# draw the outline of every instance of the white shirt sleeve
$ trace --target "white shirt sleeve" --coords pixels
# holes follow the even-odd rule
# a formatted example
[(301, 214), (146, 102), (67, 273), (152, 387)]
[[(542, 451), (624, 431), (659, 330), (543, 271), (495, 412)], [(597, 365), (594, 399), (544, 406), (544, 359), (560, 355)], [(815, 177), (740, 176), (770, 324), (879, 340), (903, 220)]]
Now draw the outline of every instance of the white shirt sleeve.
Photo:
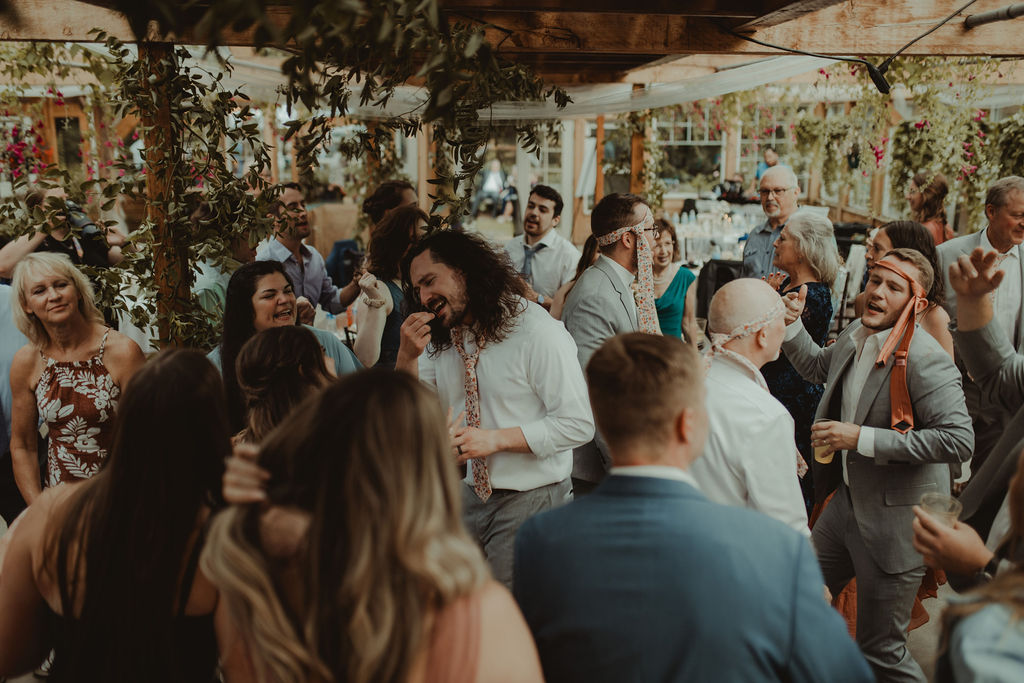
[(528, 361), (529, 383), (539, 399), (543, 402), (546, 414), (544, 418), (519, 426), (533, 454), (541, 459), (583, 445), (594, 437), (594, 423), (585, 381), (577, 357), (576, 345), (566, 330), (559, 323), (557, 332), (539, 331), (551, 336), (550, 343), (535, 345)]
[(798, 335), (803, 328), (802, 320), (799, 318), (785, 327), (784, 341), (790, 341)]
[(857, 444), (857, 452), (865, 457), (874, 458), (875, 428), (865, 426), (861, 426)]
[(811, 538), (807, 515), (796, 472), (797, 454), (794, 433), (794, 422), (788, 414), (782, 419), (775, 419), (765, 423), (757, 443), (756, 452), (741, 460), (744, 470), (745, 482), (751, 508), (786, 524), (806, 537)]
[(418, 370), (419, 380), (432, 389), (437, 390), (436, 367), (435, 359), (431, 358), (429, 354), (429, 347), (418, 357)]

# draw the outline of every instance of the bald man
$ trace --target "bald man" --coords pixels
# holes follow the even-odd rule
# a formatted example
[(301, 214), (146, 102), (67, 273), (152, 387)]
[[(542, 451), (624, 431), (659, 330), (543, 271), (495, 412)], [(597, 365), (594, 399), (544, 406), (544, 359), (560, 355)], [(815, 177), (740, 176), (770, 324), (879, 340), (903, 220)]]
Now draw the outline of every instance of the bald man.
[(785, 224), (798, 208), (798, 201), (800, 190), (796, 176), (792, 169), (783, 165), (776, 165), (768, 169), (760, 178), (759, 191), (761, 205), (767, 220), (749, 233), (743, 251), (743, 273), (745, 277), (762, 278), (772, 272), (775, 244)]
[(798, 463), (803, 464), (795, 444), (794, 421), (783, 405), (770, 394), (759, 368), (778, 357), (785, 332), (784, 305), (778, 294), (764, 281), (749, 278), (730, 281), (716, 293), (710, 304), (708, 327), (712, 344), (712, 361), (706, 379), (709, 433), (703, 457), (693, 463), (690, 469), (701, 491), (714, 502), (753, 509), (786, 524), (809, 539), (810, 531), (798, 480)]

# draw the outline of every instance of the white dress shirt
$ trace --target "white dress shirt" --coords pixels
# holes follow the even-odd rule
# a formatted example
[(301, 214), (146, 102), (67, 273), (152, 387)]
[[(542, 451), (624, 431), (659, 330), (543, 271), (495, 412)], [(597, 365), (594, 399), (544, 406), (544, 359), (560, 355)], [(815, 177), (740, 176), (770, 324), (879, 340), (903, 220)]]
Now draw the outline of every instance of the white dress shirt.
[[(852, 424), (864, 385), (877, 357), (893, 328), (878, 332), (862, 326), (850, 333), (856, 347), (855, 356), (843, 380), (840, 421)], [(866, 457), (874, 457), (875, 428), (865, 426), (861, 426), (856, 449), (858, 453)], [(785, 340), (789, 341), (795, 338), (803, 327), (800, 318), (786, 327)], [(843, 481), (848, 485), (847, 452), (842, 450)]]
[[(543, 249), (536, 251), (532, 259), (532, 267), (533, 289), (545, 298), (552, 298), (562, 286), (574, 278), (581, 254), (572, 243), (560, 235), (552, 228), (532, 246), (545, 245)], [(519, 235), (506, 243), (505, 248), (516, 270), (521, 272), (525, 258), (525, 235)]]
[(657, 478), (680, 481), (688, 484), (699, 490), (699, 485), (690, 472), (677, 467), (661, 465), (637, 465), (633, 466), (617, 466), (610, 468), (609, 475)]
[[(476, 368), (480, 399), (481, 429), (521, 428), (531, 453), (498, 452), (487, 457), (486, 462), (492, 488), (525, 491), (565, 480), (572, 471), (572, 448), (588, 443), (594, 435), (594, 423), (585, 381), (577, 357), (576, 345), (560, 321), (554, 319), (540, 306), (522, 299), (523, 310), (513, 331), (500, 343), (483, 346)], [(419, 360), (419, 378), (437, 390), (444, 408), (452, 407), (456, 415), (465, 408), (465, 366), (457, 350), (451, 346), (432, 358), (429, 347)], [(470, 353), (476, 348), (473, 338), (466, 334), (465, 350)], [(472, 482), (470, 469), (466, 481)]]
[[(1019, 341), (1018, 336), (1021, 311), (1021, 245), (1014, 245), (1005, 253), (999, 255), (998, 267), (1005, 272), (1003, 280), (992, 295), (993, 300), (994, 316), (1008, 336), (1008, 338), (1016, 347)], [(981, 234), (979, 245), (985, 252), (996, 251), (987, 238), (987, 229)]]
[(751, 376), (752, 370), (727, 357), (716, 356), (706, 376), (706, 403), (709, 421), (709, 432), (704, 452), (689, 468), (701, 491), (714, 502), (753, 509), (782, 522), (809, 538), (810, 530), (797, 474), (797, 453), (794, 422), (787, 409)]

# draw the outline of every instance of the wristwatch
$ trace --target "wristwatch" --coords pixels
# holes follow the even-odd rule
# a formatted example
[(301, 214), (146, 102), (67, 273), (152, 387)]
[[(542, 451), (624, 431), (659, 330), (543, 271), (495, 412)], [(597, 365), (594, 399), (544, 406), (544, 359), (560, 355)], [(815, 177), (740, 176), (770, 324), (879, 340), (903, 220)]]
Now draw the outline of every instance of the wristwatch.
[(1000, 561), (1000, 558), (994, 554), (987, 564), (975, 574), (976, 581), (980, 583), (988, 583), (993, 579), (997, 572)]
[(538, 293), (537, 303), (541, 305), (543, 304), (544, 300), (544, 299), (543, 295), (539, 294)]

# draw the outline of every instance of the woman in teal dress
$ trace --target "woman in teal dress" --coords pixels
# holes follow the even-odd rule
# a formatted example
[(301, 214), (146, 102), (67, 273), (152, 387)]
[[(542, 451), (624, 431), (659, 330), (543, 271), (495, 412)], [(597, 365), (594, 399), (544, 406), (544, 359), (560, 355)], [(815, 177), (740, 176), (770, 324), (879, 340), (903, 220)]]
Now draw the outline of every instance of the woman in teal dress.
[(655, 303), (661, 329), (664, 335), (682, 338), (685, 331), (688, 342), (696, 343), (697, 331), (695, 314), (696, 310), (696, 288), (690, 286), (697, 277), (681, 264), (681, 251), (674, 226), (665, 219), (658, 219), (655, 223), (660, 232), (653, 254), (653, 270), (655, 285)]

